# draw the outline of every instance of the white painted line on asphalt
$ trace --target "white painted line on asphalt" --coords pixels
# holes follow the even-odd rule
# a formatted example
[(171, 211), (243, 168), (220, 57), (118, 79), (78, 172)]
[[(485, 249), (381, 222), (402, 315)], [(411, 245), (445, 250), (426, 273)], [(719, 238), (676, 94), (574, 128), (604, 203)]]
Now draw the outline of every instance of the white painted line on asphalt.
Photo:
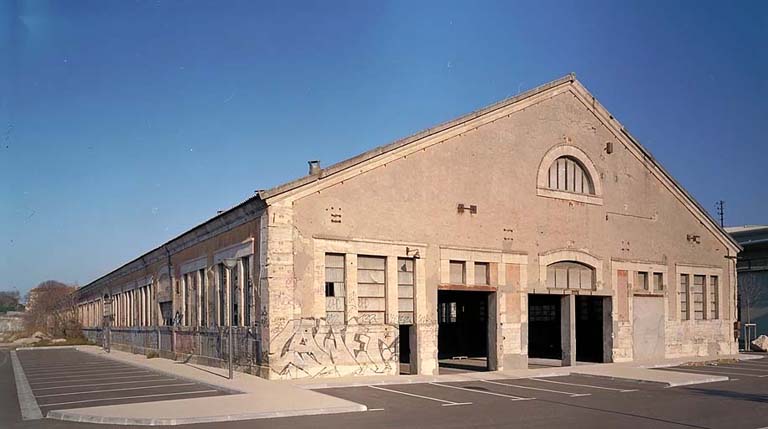
[(90, 378), (94, 378), (103, 377), (111, 375), (133, 374), (147, 373), (151, 371), (145, 370), (138, 370), (111, 372), (95, 374), (98, 377), (94, 377), (94, 374), (89, 374), (75, 375), (69, 376), (47, 377), (40, 377), (36, 379), (30, 379), (30, 382), (35, 382), (41, 380), (59, 380), (83, 378), (89, 379)]
[(384, 408), (376, 408), (374, 409), (369, 409), (366, 411), (370, 412), (379, 411), (384, 411)]
[(624, 389), (614, 388), (584, 384), (574, 383), (570, 383), (545, 379), (537, 378), (531, 378), (531, 380), (566, 385), (576, 386), (590, 388), (604, 390), (615, 391), (621, 393), (635, 392), (639, 389)]
[(121, 366), (114, 366), (112, 367), (98, 367), (93, 369), (73, 370), (42, 371), (24, 371), (28, 374), (39, 376), (53, 375), (61, 373), (70, 374), (94, 373), (101, 372), (110, 372), (120, 370), (127, 370), (136, 368), (137, 367)]
[(473, 403), (469, 402), (460, 403), (426, 396), (399, 391), (372, 385), (368, 387), (378, 390), (414, 397), (433, 401), (443, 403), (443, 406), (468, 405), (470, 405)]
[(120, 368), (114, 369), (100, 368), (91, 371), (87, 370), (79, 371), (59, 371), (51, 373), (27, 373), (32, 374), (38, 378), (48, 377), (59, 374), (77, 375), (84, 374), (113, 374), (119, 372), (124, 372), (134, 370), (141, 370), (140, 368), (132, 367), (125, 368)]
[(41, 398), (61, 396), (74, 395), (108, 392), (149, 389), (167, 387), (184, 386), (195, 385), (195, 383), (177, 383), (175, 384), (165, 384), (149, 386), (134, 387), (122, 388), (99, 390), (86, 391), (72, 392), (53, 394), (41, 395), (36, 395), (37, 398)]
[(76, 369), (86, 367), (92, 367), (104, 365), (119, 365), (122, 363), (116, 362), (106, 362), (90, 363), (84, 362), (74, 365), (59, 366), (55, 365), (35, 365), (33, 366), (25, 365), (25, 369), (30, 371), (49, 370), (61, 370)]
[(571, 397), (590, 396), (592, 394), (586, 393), (579, 393), (562, 391), (547, 389), (514, 384), (510, 384), (487, 380), (480, 380), (483, 382), (496, 385), (506, 386), (524, 389), (528, 389), (553, 393), (569, 395)]
[(90, 387), (110, 385), (132, 384), (137, 383), (147, 383), (157, 381), (172, 381), (177, 379), (175, 378), (164, 378), (156, 380), (146, 380), (132, 381), (118, 382), (106, 383), (84, 384), (68, 384), (61, 386), (39, 388), (35, 388), (34, 391), (50, 390), (57, 389), (63, 389), (77, 387)]
[(750, 377), (761, 378), (768, 377), (768, 375), (758, 375), (739, 373), (734, 372), (718, 371), (712, 371), (698, 370), (679, 368), (671, 368), (672, 370), (677, 371), (690, 372), (702, 375), (708, 374), (712, 374), (716, 375), (721, 374), (734, 375)]
[(489, 392), (456, 386), (436, 383), (435, 382), (431, 382), (428, 384), (441, 387), (450, 388), (476, 393), (489, 395), (502, 397), (509, 398), (514, 401), (527, 400), (532, 400), (536, 398), (521, 397), (510, 395), (493, 392)]
[(81, 365), (73, 367), (65, 368), (44, 368), (26, 369), (26, 371), (31, 373), (36, 372), (42, 372), (65, 371), (76, 371), (89, 370), (96, 369), (104, 367), (129, 367), (129, 365), (118, 363), (104, 363), (106, 364)]
[(110, 398), (102, 398), (90, 400), (76, 401), (64, 402), (58, 403), (46, 404), (40, 405), (43, 407), (50, 407), (64, 405), (69, 405), (74, 404), (95, 402), (114, 401), (126, 399), (134, 399), (155, 397), (174, 396), (195, 394), (204, 393), (218, 392), (218, 390), (214, 390), (204, 390), (187, 392), (183, 392), (160, 394), (130, 396)]
[[(110, 380), (122, 379), (139, 378), (155, 377), (159, 377), (159, 375), (155, 374), (150, 374), (148, 375), (125, 376), (115, 377), (110, 377)], [(35, 383), (36, 387), (37, 385), (48, 384), (54, 384), (69, 383), (77, 380), (64, 381), (58, 380), (60, 381), (55, 381), (39, 382)], [(35, 387), (32, 388), (35, 389)]]

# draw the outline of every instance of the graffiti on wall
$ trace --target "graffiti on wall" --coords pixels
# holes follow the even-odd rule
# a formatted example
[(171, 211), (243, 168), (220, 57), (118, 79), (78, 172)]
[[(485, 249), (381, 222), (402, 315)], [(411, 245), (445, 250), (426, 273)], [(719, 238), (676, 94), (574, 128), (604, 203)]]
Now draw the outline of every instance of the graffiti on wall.
[(397, 352), (398, 338), (397, 331), (393, 326), (359, 324), (354, 319), (349, 325), (334, 325), (321, 318), (290, 319), (272, 338), (272, 345), (269, 360), (271, 370), (281, 378), (290, 378), (359, 375), (396, 374), (398, 369), (398, 357)]

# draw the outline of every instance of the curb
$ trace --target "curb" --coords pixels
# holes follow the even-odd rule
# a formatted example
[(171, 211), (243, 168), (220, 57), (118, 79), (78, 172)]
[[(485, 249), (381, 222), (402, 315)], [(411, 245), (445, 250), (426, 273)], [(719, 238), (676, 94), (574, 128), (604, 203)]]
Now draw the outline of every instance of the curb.
[(333, 414), (367, 411), (367, 406), (359, 404), (341, 407), (308, 409), (302, 410), (247, 413), (206, 417), (188, 418), (161, 418), (155, 419), (94, 416), (72, 412), (65, 410), (53, 410), (48, 413), (47, 418), (56, 419), (64, 421), (87, 423), (121, 425), (162, 426), (170, 426), (188, 424), (223, 422), (288, 417)]
[(16, 351), (12, 349), (11, 354), (11, 359), (14, 374), (19, 405), (22, 415), (22, 420), (38, 420), (43, 418), (42, 414), (19, 360)]

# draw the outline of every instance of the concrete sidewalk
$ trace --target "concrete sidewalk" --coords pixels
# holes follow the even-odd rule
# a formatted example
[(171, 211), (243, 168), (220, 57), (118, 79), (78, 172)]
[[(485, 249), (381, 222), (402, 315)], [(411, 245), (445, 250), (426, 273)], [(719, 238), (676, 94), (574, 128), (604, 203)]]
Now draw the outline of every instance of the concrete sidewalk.
[[(281, 382), (305, 389), (318, 389), (378, 385), (441, 382), (456, 382), (480, 380), (490, 380), (561, 376), (574, 374), (644, 382), (660, 383), (672, 387), (729, 380), (727, 376), (698, 374), (686, 372), (658, 371), (653, 368), (664, 368), (693, 363), (713, 362), (713, 358), (686, 358), (682, 359), (669, 359), (651, 362), (632, 362), (601, 364), (581, 364), (570, 367), (554, 367), (531, 369), (520, 369), (500, 371), (482, 371), (430, 376), (432, 375), (411, 375), (352, 377), (343, 377), (330, 379), (298, 379)], [(763, 356), (741, 354), (730, 356), (720, 356), (718, 360), (743, 360), (758, 359)]]
[(310, 415), (366, 411), (367, 406), (305, 389), (301, 389), (286, 383), (271, 381), (247, 374), (236, 372), (233, 380), (228, 380), (226, 369), (194, 365), (158, 358), (149, 360), (143, 356), (114, 350), (109, 354), (94, 346), (77, 346), (78, 350), (126, 363), (147, 368), (155, 371), (209, 385), (232, 392), (241, 392), (230, 395), (154, 402), (59, 410), (50, 411), (47, 417), (70, 421), (110, 424), (151, 425), (172, 425)]

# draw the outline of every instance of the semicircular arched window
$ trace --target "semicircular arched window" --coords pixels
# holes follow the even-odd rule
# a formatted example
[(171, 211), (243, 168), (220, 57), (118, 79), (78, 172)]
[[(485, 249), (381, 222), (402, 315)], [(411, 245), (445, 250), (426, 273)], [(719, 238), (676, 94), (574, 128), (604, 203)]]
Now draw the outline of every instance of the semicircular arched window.
[(586, 169), (577, 159), (567, 156), (561, 156), (554, 160), (550, 166), (548, 172), (548, 188), (553, 190), (570, 192), (590, 195), (594, 195), (595, 191), (592, 179)]
[(551, 264), (547, 266), (547, 287), (559, 289), (594, 289), (594, 281), (595, 277), (593, 268), (587, 265), (578, 262), (568, 261), (563, 261)]

